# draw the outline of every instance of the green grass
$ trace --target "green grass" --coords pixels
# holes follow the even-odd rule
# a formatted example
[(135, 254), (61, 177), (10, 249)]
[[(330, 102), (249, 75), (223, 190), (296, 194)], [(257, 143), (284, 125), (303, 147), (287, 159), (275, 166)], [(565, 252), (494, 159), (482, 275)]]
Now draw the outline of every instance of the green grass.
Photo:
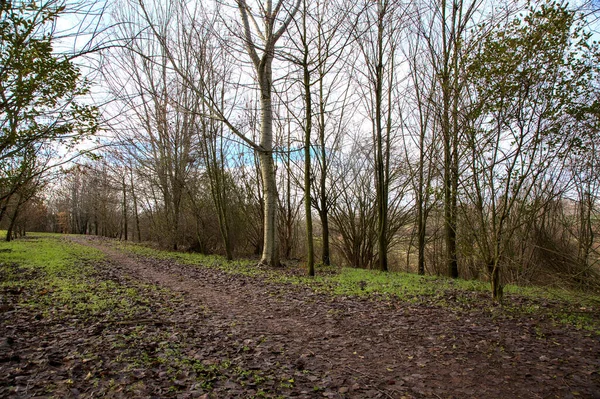
[(173, 260), (185, 264), (200, 266), (221, 270), (228, 273), (252, 276), (264, 276), (270, 272), (266, 269), (260, 269), (256, 267), (256, 261), (245, 259), (238, 259), (231, 261), (227, 261), (224, 257), (217, 255), (205, 255), (196, 253), (192, 253), (162, 250), (148, 247), (142, 244), (115, 241), (113, 244), (123, 251), (136, 255), (168, 260)]
[(481, 282), (449, 279), (430, 276), (420, 276), (415, 274), (383, 272), (372, 270), (341, 268), (339, 273), (323, 276), (316, 276), (312, 281), (308, 278), (302, 278), (305, 282), (318, 289), (322, 288), (337, 295), (349, 295), (366, 296), (374, 294), (393, 296), (406, 299), (424, 296), (439, 296), (451, 291), (459, 290), (470, 291), (484, 291), (488, 288)]
[(0, 242), (0, 289), (9, 289), (23, 292), (19, 299), (23, 305), (37, 308), (44, 313), (51, 311), (60, 313), (64, 317), (73, 317), (84, 318), (101, 316), (109, 319), (113, 315), (122, 317), (134, 311), (133, 306), (147, 306), (144, 296), (139, 290), (125, 287), (109, 279), (97, 278), (96, 264), (105, 260), (103, 254), (95, 249), (64, 240), (58, 235), (35, 233), (26, 238), (7, 242)]
[[(324, 292), (340, 296), (352, 296), (393, 298), (410, 303), (421, 303), (452, 308), (457, 310), (477, 308), (497, 312), (497, 306), (491, 300), (489, 283), (481, 281), (454, 279), (432, 276), (420, 276), (415, 274), (384, 272), (360, 269), (343, 268), (337, 273), (318, 276), (312, 279), (307, 277), (296, 277), (291, 279), (293, 283), (305, 284), (318, 292)], [(554, 288), (532, 287), (522, 287), (514, 285), (507, 285), (504, 290), (505, 300), (502, 310), (506, 315), (521, 316), (530, 316), (535, 315), (548, 318), (556, 324), (568, 325), (580, 329), (588, 330), (600, 334), (600, 319), (597, 311), (600, 304), (600, 296)]]
[(38, 233), (40, 234), (31, 235), (24, 239), (14, 240), (10, 242), (0, 241), (0, 262), (5, 263), (17, 263), (22, 267), (30, 269), (33, 268), (54, 275), (60, 275), (65, 276), (79, 274), (75, 263), (78, 259), (93, 260), (102, 260), (102, 254), (97, 250), (85, 247), (61, 240), (60, 236), (49, 234)]

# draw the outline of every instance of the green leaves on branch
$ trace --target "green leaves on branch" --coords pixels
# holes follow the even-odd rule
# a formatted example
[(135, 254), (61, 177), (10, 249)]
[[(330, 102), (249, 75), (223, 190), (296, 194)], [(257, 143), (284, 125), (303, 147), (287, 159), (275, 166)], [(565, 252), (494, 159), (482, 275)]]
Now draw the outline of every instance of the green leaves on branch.
[(583, 18), (564, 4), (556, 2), (549, 2), (539, 5), (531, 6), (505, 26), (491, 31), (480, 44), (479, 48), (470, 55), (468, 72), (478, 98), (474, 114), (497, 128), (510, 129), (524, 121), (541, 121), (539, 134), (548, 138), (548, 143), (552, 144), (572, 124), (587, 118), (586, 108), (595, 89), (592, 83), (597, 80), (599, 71), (598, 57), (600, 53), (597, 43), (591, 41), (591, 34), (585, 30)]
[(30, 146), (37, 147), (58, 141), (62, 144), (68, 144), (87, 135), (95, 133), (97, 129), (97, 111), (95, 107), (76, 103), (78, 98), (88, 93), (90, 84), (83, 78), (79, 70), (70, 59), (53, 52), (54, 29), (58, 18), (64, 11), (64, 7), (52, 0), (46, 3), (11, 1), (2, 2), (0, 6), (0, 159), (15, 157)]

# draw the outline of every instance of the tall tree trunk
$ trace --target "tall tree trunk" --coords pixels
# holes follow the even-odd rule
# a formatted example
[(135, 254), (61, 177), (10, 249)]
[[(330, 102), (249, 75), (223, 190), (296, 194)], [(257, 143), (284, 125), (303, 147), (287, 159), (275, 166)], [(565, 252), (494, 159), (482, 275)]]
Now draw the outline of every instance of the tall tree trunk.
[(291, 147), (291, 121), (288, 121), (286, 149), (287, 147), (288, 150), (283, 157), (285, 164), (285, 171), (286, 175), (285, 182), (285, 192), (282, 212), (283, 216), (283, 225), (284, 229), (283, 234), (280, 234), (280, 242), (284, 259), (290, 259), (293, 247), (293, 243), (294, 213), (292, 207), (292, 179), (291, 154), (289, 150)]
[(382, 5), (381, 1), (378, 1), (378, 14), (377, 61), (375, 81), (375, 137), (376, 157), (375, 161), (376, 179), (376, 194), (378, 214), (378, 234), (379, 270), (384, 271), (388, 270), (387, 242), (388, 216), (387, 180), (385, 171), (383, 127), (383, 99), (384, 69), (383, 65), (384, 49), (383, 37), (384, 29), (384, 23), (383, 18), (385, 14), (387, 5)]
[(304, 0), (303, 25), (304, 36), (303, 37), (304, 52), (303, 65), (303, 77), (305, 100), (305, 117), (306, 123), (305, 127), (304, 148), (304, 199), (306, 226), (307, 252), (307, 272), (309, 276), (315, 276), (314, 263), (314, 253), (313, 230), (311, 207), (311, 143), (312, 121), (312, 107), (310, 73), (309, 69), (308, 56), (309, 51), (307, 39), (307, 27), (306, 23), (307, 9), (307, 1)]
[(454, 165), (455, 161), (452, 156), (451, 143), (453, 139), (449, 126), (447, 124), (449, 121), (445, 114), (444, 121), (446, 125), (444, 128), (444, 217), (444, 223), (446, 250), (446, 259), (448, 272), (450, 277), (454, 278), (458, 278), (458, 265), (456, 247), (456, 234), (457, 222), (456, 218), (457, 202), (456, 190), (458, 177), (454, 173), (455, 170)]
[(457, 195), (456, 191), (458, 184), (457, 166), (458, 164), (456, 148), (457, 144), (457, 132), (453, 128), (457, 126), (457, 121), (451, 121), (452, 116), (456, 116), (452, 111), (453, 99), (460, 94), (455, 90), (455, 80), (452, 76), (457, 74), (456, 65), (458, 54), (457, 43), (459, 39), (455, 37), (456, 31), (456, 14), (458, 5), (452, 3), (451, 30), (448, 34), (447, 17), (447, 0), (442, 0), (441, 8), (442, 16), (443, 69), (441, 74), (442, 104), (442, 117), (441, 124), (444, 144), (444, 226), (446, 250), (446, 260), (449, 277), (458, 278), (458, 265), (456, 249), (457, 207)]
[(425, 131), (422, 126), (420, 133), (419, 142), (419, 155), (418, 176), (417, 199), (417, 232), (418, 238), (417, 242), (418, 250), (418, 264), (417, 269), (419, 275), (425, 275), (425, 243), (426, 233), (425, 200), (425, 193), (427, 189), (424, 185), (425, 184), (424, 180), (425, 144)]
[(425, 248), (426, 228), (424, 214), (423, 209), (424, 205), (419, 204), (417, 208), (417, 233), (418, 237), (417, 241), (418, 251), (418, 265), (417, 269), (419, 275), (425, 275)]
[(129, 240), (128, 239), (128, 233), (127, 200), (127, 186), (125, 180), (125, 175), (123, 175), (122, 180), (122, 192), (123, 196), (122, 207), (123, 229), (123, 236), (125, 241)]
[[(264, 26), (264, 30), (260, 30), (259, 35), (263, 42), (262, 46), (255, 45), (250, 19), (252, 18), (254, 27), (259, 30), (254, 17), (249, 16), (250, 10), (245, 0), (237, 0), (238, 8), (243, 25), (245, 46), (254, 66), (260, 91), (261, 122), (260, 133), (260, 145), (255, 148), (259, 155), (264, 197), (264, 237), (263, 251), (260, 263), (270, 266), (280, 266), (277, 239), (277, 191), (273, 151), (273, 113), (271, 96), (272, 92), (272, 62), (275, 54), (275, 44), (286, 30), (300, 6), (301, 0), (296, 0), (293, 8), (288, 8), (283, 5), (284, 0), (278, 0), (274, 8), (272, 0), (266, 1), (261, 12)], [(277, 14), (285, 9), (289, 10), (282, 23), (276, 28)], [(259, 57), (259, 52), (263, 53)]]
[(319, 80), (319, 96), (320, 100), (319, 105), (320, 127), (319, 132), (319, 141), (321, 156), (321, 174), (319, 184), (320, 209), (319, 213), (322, 229), (322, 261), (323, 265), (331, 265), (330, 254), (330, 243), (329, 239), (330, 235), (329, 230), (329, 212), (327, 200), (327, 185), (328, 163), (326, 150), (325, 129), (325, 103), (323, 89), (323, 76), (321, 76)]
[(262, 69), (258, 71), (259, 81), (261, 96), (260, 100), (261, 110), (261, 134), (260, 140), (261, 150), (259, 156), (261, 173), (263, 184), (264, 212), (264, 231), (263, 250), (261, 259), (261, 263), (270, 266), (280, 266), (278, 247), (277, 222), (277, 192), (273, 148), (273, 115), (271, 94), (272, 74), (271, 66), (273, 55), (273, 49), (266, 49), (267, 52), (261, 63)]
[[(130, 170), (130, 177), (131, 191), (134, 210), (134, 214), (136, 227), (137, 239), (138, 242), (141, 242), (141, 234), (140, 225), (139, 214), (138, 210), (137, 197), (135, 193), (135, 191), (133, 179), (133, 172), (134, 171)], [(96, 236), (97, 234), (97, 221), (96, 223)]]

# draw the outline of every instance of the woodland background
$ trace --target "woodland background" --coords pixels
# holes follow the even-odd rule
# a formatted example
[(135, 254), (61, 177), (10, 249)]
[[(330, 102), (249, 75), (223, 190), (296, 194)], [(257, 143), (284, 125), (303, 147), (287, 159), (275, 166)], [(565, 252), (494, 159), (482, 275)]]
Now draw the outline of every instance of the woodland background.
[(163, 2), (158, 1), (68, 2), (50, 0), (43, 2), (1, 2), (0, 222), (9, 240), (32, 230), (84, 234), (155, 243), (161, 247), (223, 255), (230, 258), (260, 256), (261, 263), (299, 262), (314, 274), (314, 263), (490, 280), (494, 297), (500, 300), (504, 283), (547, 284), (597, 291), (600, 287), (599, 250), (600, 139), (600, 53), (596, 40), (597, 2), (576, 2), (456, 0), (265, 1)]

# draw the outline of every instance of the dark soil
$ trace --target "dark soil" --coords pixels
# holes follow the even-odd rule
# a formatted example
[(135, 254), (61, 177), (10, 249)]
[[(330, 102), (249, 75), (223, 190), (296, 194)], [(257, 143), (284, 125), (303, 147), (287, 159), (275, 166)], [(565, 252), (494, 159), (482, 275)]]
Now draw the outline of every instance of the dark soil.
[(232, 397), (369, 398), (600, 398), (600, 340), (597, 335), (567, 326), (558, 326), (536, 315), (520, 316), (487, 306), (468, 310), (422, 304), (409, 304), (396, 300), (328, 296), (298, 286), (267, 282), (259, 278), (228, 274), (217, 270), (184, 265), (172, 261), (130, 256), (101, 241), (88, 239), (85, 243), (107, 253), (109, 262), (97, 264), (98, 278), (143, 290), (152, 305), (122, 320), (68, 319), (51, 314), (41, 315), (31, 309), (12, 305), (23, 292), (3, 292), (3, 296), (10, 299), (0, 312), (0, 397), (129, 397), (226, 398)]

